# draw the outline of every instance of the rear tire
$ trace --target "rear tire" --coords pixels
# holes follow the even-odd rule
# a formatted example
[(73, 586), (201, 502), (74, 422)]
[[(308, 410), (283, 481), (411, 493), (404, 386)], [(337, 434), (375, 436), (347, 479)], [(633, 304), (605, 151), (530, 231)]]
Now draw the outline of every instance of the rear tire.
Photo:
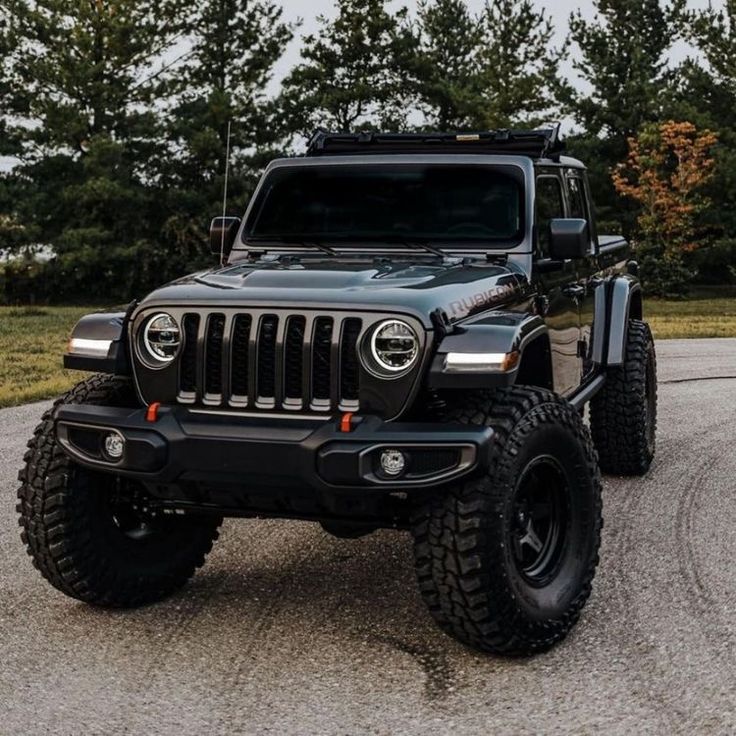
[(632, 319), (629, 324), (623, 365), (611, 367), (607, 370), (606, 384), (590, 403), (590, 422), (593, 439), (599, 456), (601, 469), (604, 473), (631, 476), (642, 476), (648, 471), (655, 453), (657, 413), (657, 388), (656, 357), (653, 339), (648, 324)]
[(496, 434), (488, 473), (434, 493), (416, 507), (412, 521), (416, 569), (421, 593), (435, 621), (450, 635), (479, 650), (507, 655), (528, 655), (548, 649), (569, 633), (589, 596), (597, 562), (601, 527), (601, 484), (595, 451), (589, 434), (578, 413), (568, 402), (546, 390), (518, 387), (470, 398), (448, 413), (447, 420), (492, 427)]
[(161, 599), (184, 585), (204, 560), (218, 534), (219, 517), (159, 516), (147, 512), (145, 491), (142, 486), (109, 473), (91, 471), (73, 462), (63, 451), (57, 441), (54, 422), (56, 410), (61, 404), (92, 404), (110, 406), (135, 406), (135, 396), (129, 380), (110, 376), (93, 376), (77, 385), (48, 411), (29, 442), (24, 467), (19, 473), (18, 510), (23, 540), (35, 566), (52, 585), (68, 596), (96, 605), (115, 607), (136, 606)]

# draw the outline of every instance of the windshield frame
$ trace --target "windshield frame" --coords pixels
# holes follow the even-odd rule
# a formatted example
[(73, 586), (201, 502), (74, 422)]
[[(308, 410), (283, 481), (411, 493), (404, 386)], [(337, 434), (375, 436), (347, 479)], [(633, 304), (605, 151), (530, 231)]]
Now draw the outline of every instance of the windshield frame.
[[(302, 252), (315, 251), (310, 246), (309, 238), (248, 238), (247, 230), (264, 188), (268, 183), (270, 175), (276, 170), (287, 168), (342, 166), (446, 166), (457, 168), (472, 166), (481, 166), (502, 171), (519, 180), (522, 227), (516, 237), (508, 240), (473, 238), (444, 240), (428, 238), (426, 242), (449, 253), (510, 252), (527, 252), (530, 248), (532, 227), (533, 197), (529, 183), (533, 178), (534, 167), (530, 158), (521, 156), (428, 154), (424, 155), (377, 155), (321, 157), (317, 159), (305, 158), (278, 159), (269, 164), (249, 201), (233, 250), (237, 252), (276, 250), (280, 252)], [(403, 238), (336, 238), (310, 239), (341, 252), (372, 252), (393, 253), (410, 251), (419, 252), (405, 243), (424, 243), (424, 239), (409, 233)]]

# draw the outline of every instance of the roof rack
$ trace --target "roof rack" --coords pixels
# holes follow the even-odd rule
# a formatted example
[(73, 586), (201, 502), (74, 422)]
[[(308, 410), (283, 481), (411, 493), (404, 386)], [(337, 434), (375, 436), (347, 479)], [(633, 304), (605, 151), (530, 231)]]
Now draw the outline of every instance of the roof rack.
[(493, 131), (472, 133), (380, 133), (371, 131), (358, 133), (333, 133), (320, 128), (315, 131), (307, 145), (306, 157), (372, 154), (428, 153), (461, 154), (511, 154), (527, 156), (534, 158), (550, 158), (557, 159), (564, 150), (564, 145), (559, 136), (560, 124), (556, 123), (550, 127), (531, 130), (515, 130), (505, 129)]

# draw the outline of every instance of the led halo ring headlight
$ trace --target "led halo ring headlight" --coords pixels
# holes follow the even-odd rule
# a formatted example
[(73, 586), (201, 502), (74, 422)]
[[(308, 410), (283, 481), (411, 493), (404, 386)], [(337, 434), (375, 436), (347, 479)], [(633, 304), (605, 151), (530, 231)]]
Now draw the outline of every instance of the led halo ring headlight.
[(154, 315), (148, 319), (143, 330), (142, 342), (148, 358), (153, 359), (154, 364), (168, 364), (177, 356), (181, 343), (181, 334), (179, 326), (176, 321), (170, 314), (161, 312)]
[(407, 371), (417, 360), (419, 353), (419, 339), (414, 329), (404, 321), (392, 318), (381, 323), (374, 329), (370, 339), (370, 352), (372, 360), (379, 371), (391, 374), (396, 374)]

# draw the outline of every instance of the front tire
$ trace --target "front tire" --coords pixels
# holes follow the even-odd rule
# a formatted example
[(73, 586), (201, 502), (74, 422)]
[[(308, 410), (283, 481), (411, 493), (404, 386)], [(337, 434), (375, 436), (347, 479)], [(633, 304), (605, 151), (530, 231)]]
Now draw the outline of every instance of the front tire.
[(149, 513), (145, 492), (140, 485), (109, 473), (91, 471), (73, 462), (63, 451), (56, 439), (55, 411), (62, 404), (92, 404), (110, 406), (135, 406), (135, 396), (129, 380), (110, 376), (93, 376), (78, 384), (45, 413), (28, 446), (24, 468), (19, 472), (18, 510), (22, 538), (35, 566), (52, 585), (70, 597), (101, 606), (127, 607), (145, 604), (161, 599), (184, 585), (204, 560), (218, 534), (219, 517), (163, 516)]
[(549, 391), (517, 387), (498, 391), (489, 396), (473, 397), (450, 413), (448, 420), (491, 427), (496, 434), (488, 473), (431, 495), (416, 508), (412, 521), (416, 569), (421, 593), (434, 619), (448, 634), (479, 650), (508, 655), (527, 655), (546, 650), (566, 636), (577, 620), (590, 592), (598, 557), (601, 525), (601, 484), (594, 447), (576, 409)]

